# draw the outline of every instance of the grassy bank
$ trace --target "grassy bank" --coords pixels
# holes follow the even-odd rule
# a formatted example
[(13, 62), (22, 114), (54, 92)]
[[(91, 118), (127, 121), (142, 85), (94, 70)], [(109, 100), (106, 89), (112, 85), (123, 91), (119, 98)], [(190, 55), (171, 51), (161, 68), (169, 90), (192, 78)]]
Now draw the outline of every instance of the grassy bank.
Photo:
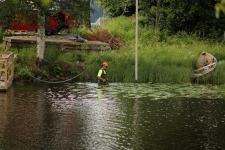
[[(190, 82), (190, 77), (192, 76), (194, 67), (197, 60), (199, 56), (203, 50), (221, 57), (223, 55), (219, 49), (214, 46), (209, 44), (203, 43), (187, 45), (185, 47), (181, 47), (172, 45), (152, 47), (148, 46), (142, 47), (139, 48), (138, 67), (138, 82), (150, 82), (171, 83)], [(112, 51), (104, 52), (98, 64), (100, 64), (100, 62), (105, 61), (109, 62), (109, 67), (107, 69), (109, 74), (109, 78), (114, 82), (133, 82), (135, 74), (135, 63), (134, 50), (130, 49), (125, 49), (117, 51)], [(199, 78), (198, 80), (199, 82), (220, 84), (225, 83), (225, 77), (224, 79), (225, 72), (221, 71), (225, 69), (225, 64), (223, 63), (217, 65), (216, 69), (208, 74)], [(97, 72), (95, 71), (99, 69), (98, 65), (92, 68), (92, 72)], [(94, 55), (97, 57), (98, 53)], [(95, 60), (90, 58), (91, 61)]]
[[(53, 46), (46, 49), (46, 54), (45, 67), (39, 68), (35, 65), (36, 47), (24, 49), (13, 49), (9, 50), (19, 55), (15, 66), (16, 78), (21, 79), (28, 79), (30, 74), (36, 77), (49, 78), (65, 77), (71, 78), (86, 70), (89, 66), (90, 68), (84, 73), (75, 79), (78, 81), (87, 81), (96, 82), (97, 80), (96, 76), (102, 62), (106, 62), (110, 65), (107, 69), (108, 73), (109, 82), (134, 82), (135, 78), (135, 23), (134, 18), (119, 17), (107, 21), (100, 27), (103, 29), (107, 29), (110, 33), (123, 40), (127, 45), (119, 50), (113, 50), (101, 52), (93, 52), (89, 53), (76, 51), (68, 53), (65, 53), (57, 49)], [(190, 82), (190, 77), (192, 76), (194, 67), (197, 60), (202, 51), (205, 51), (210, 53), (216, 57), (217, 61), (225, 60), (225, 55), (224, 42), (219, 42), (211, 40), (200, 40), (195, 34), (191, 35), (184, 33), (179, 33), (176, 35), (168, 35), (166, 31), (161, 31), (159, 32), (155, 31), (149, 27), (139, 27), (138, 70), (138, 82), (145, 82), (175, 83)], [(215, 70), (204, 76), (198, 78), (198, 82), (220, 84), (225, 84), (225, 63), (219, 63), (215, 69)], [(84, 39), (86, 34), (91, 32), (85, 28), (80, 28), (79, 33)]]

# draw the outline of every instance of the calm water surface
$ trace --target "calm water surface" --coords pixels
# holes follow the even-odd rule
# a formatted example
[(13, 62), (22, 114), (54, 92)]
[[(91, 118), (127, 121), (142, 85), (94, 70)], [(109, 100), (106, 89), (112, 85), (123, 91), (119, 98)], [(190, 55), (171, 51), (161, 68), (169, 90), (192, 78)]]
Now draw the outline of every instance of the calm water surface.
[(214, 149), (216, 150), (225, 149), (225, 104), (224, 99), (221, 95), (217, 86), (207, 85), (192, 85), (184, 84), (180, 85), (168, 84), (131, 84), (113, 83), (108, 87), (98, 88), (96, 83), (71, 83), (57, 84), (35, 83), (21, 83), (14, 83), (6, 93), (0, 93), (0, 150), (63, 150), (150, 150), (185, 150), (196, 149), (209, 150)]

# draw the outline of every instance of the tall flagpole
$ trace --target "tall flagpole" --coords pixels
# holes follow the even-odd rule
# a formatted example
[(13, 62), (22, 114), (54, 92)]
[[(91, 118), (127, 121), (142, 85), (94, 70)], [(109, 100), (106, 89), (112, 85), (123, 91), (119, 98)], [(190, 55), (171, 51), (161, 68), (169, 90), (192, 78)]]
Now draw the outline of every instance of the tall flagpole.
[(135, 42), (136, 40), (135, 45), (135, 79), (137, 82), (138, 78), (138, 0), (136, 0), (136, 29)]

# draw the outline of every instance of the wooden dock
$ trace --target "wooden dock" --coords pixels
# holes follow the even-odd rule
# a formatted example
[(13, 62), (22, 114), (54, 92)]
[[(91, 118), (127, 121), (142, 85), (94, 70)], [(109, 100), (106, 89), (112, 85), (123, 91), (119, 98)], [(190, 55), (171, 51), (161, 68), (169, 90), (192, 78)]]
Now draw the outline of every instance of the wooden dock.
[(14, 75), (14, 54), (12, 53), (1, 52), (0, 55), (0, 91), (7, 91), (7, 90), (11, 85), (13, 81)]
[[(59, 35), (47, 36), (46, 39), (46, 46), (56, 46), (56, 47), (61, 49), (64, 51), (84, 50), (89, 52), (92, 51), (110, 50), (109, 44), (98, 41), (88, 41), (73, 34), (57, 34)], [(35, 46), (37, 44), (36, 35), (25, 35), (21, 36), (7, 36), (3, 38), (4, 42), (3, 44), (3, 48), (6, 52), (9, 48), (23, 48)]]

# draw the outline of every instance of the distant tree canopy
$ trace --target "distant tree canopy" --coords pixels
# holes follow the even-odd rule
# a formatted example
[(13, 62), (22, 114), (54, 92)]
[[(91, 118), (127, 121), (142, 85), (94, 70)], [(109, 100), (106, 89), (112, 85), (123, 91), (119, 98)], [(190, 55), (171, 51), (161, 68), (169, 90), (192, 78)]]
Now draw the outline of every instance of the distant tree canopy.
[[(225, 30), (225, 18), (224, 14), (220, 14), (220, 19), (215, 18), (215, 10), (214, 6), (221, 1), (219, 0), (181, 0), (183, 1), (177, 0), (139, 0), (139, 19), (140, 25), (159, 30), (167, 30), (170, 34), (175, 34), (180, 31), (185, 31), (189, 33), (197, 33), (200, 37), (213, 38), (222, 38)], [(127, 8), (124, 16), (130, 16), (135, 14), (135, 0), (102, 0), (98, 3), (105, 8), (105, 11), (114, 17), (121, 15), (123, 11), (126, 4), (127, 4)], [(221, 3), (221, 7), (223, 6)]]

